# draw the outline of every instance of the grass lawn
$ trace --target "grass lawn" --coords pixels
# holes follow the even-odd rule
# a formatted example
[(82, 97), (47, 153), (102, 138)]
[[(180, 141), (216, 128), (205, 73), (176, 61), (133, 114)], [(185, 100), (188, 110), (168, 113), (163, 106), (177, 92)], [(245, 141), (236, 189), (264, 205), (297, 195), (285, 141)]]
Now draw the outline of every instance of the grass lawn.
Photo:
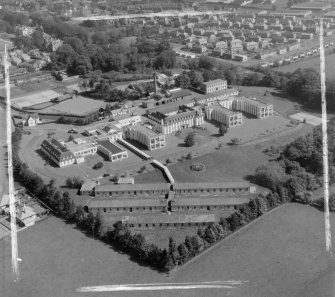
[[(210, 182), (231, 181), (240, 180), (249, 175), (254, 173), (256, 167), (264, 163), (266, 163), (269, 157), (251, 147), (241, 147), (237, 146), (222, 149), (206, 155), (189, 160), (185, 160), (174, 165), (168, 166), (171, 172), (176, 181), (181, 182)], [(207, 169), (203, 172), (195, 172), (191, 171), (190, 166), (197, 162), (204, 163)]]
[[(263, 87), (236, 86), (240, 92), (240, 96), (255, 97), (261, 101), (273, 104), (274, 110), (284, 115), (289, 115), (297, 112), (299, 104), (298, 104), (289, 98), (285, 95), (285, 97), (281, 95), (279, 91), (273, 88)], [(264, 94), (268, 91), (266, 95)]]
[[(320, 69), (320, 61), (318, 56), (309, 59), (286, 65), (281, 66), (274, 69), (276, 70), (284, 72), (294, 72), (296, 69), (301, 68), (313, 68), (317, 70), (319, 73)], [(327, 79), (331, 80), (335, 79), (335, 53), (326, 56), (326, 75)]]
[[(328, 275), (329, 259), (325, 254), (323, 222), (324, 218), (323, 213), (312, 207), (295, 204), (290, 204), (270, 214), (228, 239), (222, 242), (211, 251), (178, 271), (169, 278), (129, 260), (128, 256), (120, 254), (102, 243), (86, 236), (57, 219), (52, 217), (19, 233), (18, 237), (20, 264), (20, 279), (18, 283), (13, 282), (11, 271), (10, 240), (0, 240), (1, 262), (0, 284), (2, 296), (9, 297), (23, 296), (28, 297), (43, 297), (47, 296), (60, 297), (76, 297), (80, 296), (101, 297), (120, 296), (155, 297), (159, 296), (166, 297), (178, 296), (189, 297), (215, 297), (220, 296), (243, 297), (263, 297), (271, 296), (282, 297), (293, 296), (321, 277)], [(234, 280), (249, 281), (234, 289), (196, 289), (179, 291), (171, 290), (159, 291), (115, 292), (107, 292), (83, 294), (75, 292), (77, 288), (84, 286), (127, 284), (136, 283), (165, 283), (211, 281)], [(333, 296), (332, 279), (321, 294), (315, 286), (306, 293), (298, 296)], [(331, 213), (331, 224), (335, 225), (335, 215)], [(309, 294), (312, 290), (314, 295)]]

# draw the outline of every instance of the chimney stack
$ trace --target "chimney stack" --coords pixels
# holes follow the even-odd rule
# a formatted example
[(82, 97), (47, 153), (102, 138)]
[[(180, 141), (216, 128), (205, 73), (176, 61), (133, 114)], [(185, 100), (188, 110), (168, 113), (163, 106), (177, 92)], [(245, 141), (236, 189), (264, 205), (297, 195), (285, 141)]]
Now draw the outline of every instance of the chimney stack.
[(154, 92), (156, 96), (157, 94), (157, 83), (156, 78), (156, 74), (154, 71)]

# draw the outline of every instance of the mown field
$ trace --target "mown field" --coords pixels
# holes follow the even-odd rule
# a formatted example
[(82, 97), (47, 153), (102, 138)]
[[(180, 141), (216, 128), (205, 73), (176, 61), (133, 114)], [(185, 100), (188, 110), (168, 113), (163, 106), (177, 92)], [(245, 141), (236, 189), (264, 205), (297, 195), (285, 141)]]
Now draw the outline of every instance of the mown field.
[[(296, 69), (301, 68), (313, 68), (320, 72), (320, 61), (318, 56), (315, 56), (315, 57), (297, 62), (290, 64), (278, 67), (273, 69), (276, 70), (284, 72), (294, 72)], [(335, 78), (335, 53), (326, 56), (326, 78), (330, 80), (334, 80)]]
[[(25, 230), (18, 235), (20, 266), (20, 281), (15, 283), (11, 275), (10, 240), (0, 240), (1, 265), (0, 278), (1, 296), (8, 297), (43, 297), (47, 296), (60, 297), (77, 297), (81, 296), (100, 297), (123, 297), (127, 296), (146, 297), (170, 297), (174, 296), (193, 297), (215, 297), (219, 296), (242, 297), (264, 297), (273, 296), (280, 297), (295, 296), (298, 292), (315, 283), (313, 290), (314, 295), (306, 294), (297, 296), (332, 296), (332, 280), (324, 287), (324, 280), (332, 271), (327, 270), (331, 264), (325, 252), (324, 235), (324, 217), (322, 212), (309, 206), (290, 204), (267, 215), (237, 234), (222, 242), (212, 250), (175, 273), (169, 278), (150, 269), (133, 262), (125, 255), (120, 254), (102, 243), (86, 236), (72, 227), (53, 217)], [(236, 288), (177, 290), (122, 292), (76, 293), (77, 288), (84, 286), (131, 284), (217, 281), (240, 280), (245, 282)], [(335, 215), (331, 213), (331, 225), (335, 225)]]

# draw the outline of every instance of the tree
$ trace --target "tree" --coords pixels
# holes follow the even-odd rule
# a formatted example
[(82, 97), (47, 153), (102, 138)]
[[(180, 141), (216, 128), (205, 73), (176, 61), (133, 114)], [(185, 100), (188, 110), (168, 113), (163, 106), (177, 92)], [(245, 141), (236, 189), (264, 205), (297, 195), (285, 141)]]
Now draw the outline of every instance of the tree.
[(201, 252), (199, 251), (203, 250), (204, 246), (204, 242), (203, 241), (198, 235), (195, 235), (191, 237), (190, 240), (192, 248), (192, 250), (196, 253)]
[(170, 256), (174, 265), (177, 265), (178, 263), (179, 255), (176, 244), (175, 240), (171, 237), (169, 237), (169, 246), (168, 253)]
[(204, 80), (202, 75), (200, 75), (202, 74), (193, 70), (191, 70), (188, 74), (188, 75), (190, 79), (191, 85), (196, 88), (202, 83), (203, 83)]
[(267, 212), (267, 206), (266, 202), (262, 197), (258, 196), (256, 199), (257, 209), (257, 216), (261, 216)]
[(111, 108), (110, 104), (107, 104), (104, 111), (107, 116), (110, 116), (111, 114)]
[(104, 45), (108, 44), (109, 40), (109, 37), (107, 33), (103, 31), (97, 31), (91, 36), (92, 42), (92, 43), (100, 45)]
[(90, 61), (89, 58), (83, 55), (78, 55), (73, 58), (72, 63), (68, 66), (67, 70), (70, 74), (81, 75), (87, 74), (91, 69), (92, 71), (92, 66)]
[(176, 86), (182, 88), (186, 89), (190, 87), (191, 83), (190, 77), (185, 73), (181, 73), (175, 80), (175, 82)]
[(185, 263), (189, 258), (190, 256), (189, 251), (186, 247), (184, 243), (181, 243), (178, 247), (177, 249), (179, 253), (179, 263), (177, 264), (181, 265)]
[(201, 56), (199, 60), (199, 62), (198, 67), (201, 68), (209, 70), (213, 70), (216, 64), (216, 63), (215, 59), (211, 58), (207, 56)]
[(176, 55), (174, 51), (170, 50), (165, 50), (167, 51), (164, 51), (157, 56), (154, 61), (153, 66), (155, 69), (172, 68), (175, 66), (176, 62)]
[(194, 133), (190, 133), (185, 137), (184, 142), (185, 146), (187, 147), (191, 147), (195, 145), (195, 135)]
[(219, 132), (220, 136), (224, 136), (228, 131), (227, 127), (223, 124), (221, 124), (219, 130)]
[(206, 227), (204, 231), (204, 238), (209, 244), (213, 244), (216, 240), (216, 236), (211, 226), (210, 225)]
[(334, 193), (330, 195), (329, 198), (329, 210), (333, 212), (335, 211), (335, 195)]
[(255, 181), (258, 185), (269, 188), (269, 189), (274, 190), (275, 190), (277, 185), (285, 183), (285, 182), (287, 178), (284, 168), (277, 163), (272, 162), (266, 165), (262, 165), (257, 168), (255, 172)]
[(32, 45), (33, 45), (39, 49), (41, 50), (45, 50), (45, 44), (46, 46), (45, 40), (43, 36), (44, 35), (42, 31), (38, 30), (35, 30), (32, 35), (31, 38)]

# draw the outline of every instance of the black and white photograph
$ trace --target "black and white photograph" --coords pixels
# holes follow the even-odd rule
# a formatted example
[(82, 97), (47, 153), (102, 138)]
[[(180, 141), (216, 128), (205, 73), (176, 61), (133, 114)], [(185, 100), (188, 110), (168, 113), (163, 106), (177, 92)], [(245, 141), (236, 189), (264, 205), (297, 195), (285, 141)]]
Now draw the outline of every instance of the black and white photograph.
[(0, 0), (0, 297), (335, 297), (335, 0)]

